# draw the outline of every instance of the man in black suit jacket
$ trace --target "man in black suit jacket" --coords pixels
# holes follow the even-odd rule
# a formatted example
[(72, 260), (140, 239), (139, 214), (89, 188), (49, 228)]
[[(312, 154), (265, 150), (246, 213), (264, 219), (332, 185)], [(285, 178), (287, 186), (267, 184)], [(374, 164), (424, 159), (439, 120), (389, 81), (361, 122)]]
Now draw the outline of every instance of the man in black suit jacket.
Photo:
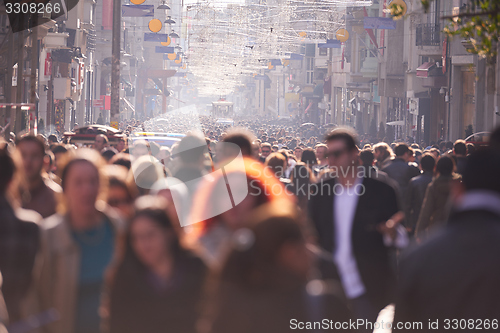
[(358, 150), (356, 146), (355, 134), (345, 129), (336, 129), (326, 137), (328, 149), (327, 153), (332, 178), (318, 184), (310, 199), (310, 217), (316, 227), (319, 245), (325, 250), (331, 253), (346, 295), (350, 302), (354, 317), (374, 323), (380, 310), (391, 302), (396, 281), (391, 262), (391, 250), (394, 245), (401, 247), (406, 246), (408, 239), (404, 228), (399, 223), (403, 218), (403, 214), (399, 212), (397, 197), (393, 187), (374, 179), (364, 177), (362, 168), (358, 168)]
[[(497, 173), (500, 168), (500, 152), (491, 150), (482, 150), (470, 155), (464, 170), (462, 187), (454, 188), (459, 194), (461, 189), (466, 191), (456, 196), (453, 211), (446, 225), (418, 247), (405, 254), (400, 265), (400, 282), (397, 295), (394, 323), (401, 322), (422, 322), (422, 328), (417, 332), (443, 332), (447, 330), (453, 331), (470, 332), (477, 330), (498, 331), (500, 327), (500, 267), (499, 263), (500, 253), (500, 178)], [(416, 329), (407, 329), (406, 332), (416, 332)], [(437, 326), (429, 327), (429, 321), (434, 325), (437, 321)]]

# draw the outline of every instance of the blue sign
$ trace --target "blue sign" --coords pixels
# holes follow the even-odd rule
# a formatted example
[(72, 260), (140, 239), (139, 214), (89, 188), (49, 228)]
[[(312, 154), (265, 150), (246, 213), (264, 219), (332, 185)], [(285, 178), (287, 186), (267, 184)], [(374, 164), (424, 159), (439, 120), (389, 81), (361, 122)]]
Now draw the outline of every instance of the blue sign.
[(396, 20), (395, 22), (392, 18), (378, 17), (364, 17), (364, 29), (385, 29), (392, 30), (396, 29)]
[(277, 66), (282, 65), (281, 60), (279, 59), (271, 59), (270, 61), (272, 66)]
[(144, 36), (144, 41), (159, 42), (167, 42), (168, 40), (168, 34), (149, 33), (145, 33)]
[(125, 17), (153, 17), (154, 15), (154, 5), (122, 5), (122, 16)]
[(328, 38), (327, 43), (318, 43), (318, 47), (321, 48), (341, 48), (341, 43), (339, 40), (333, 39), (329, 39)]
[(174, 53), (174, 47), (162, 46), (156, 46), (155, 49), (155, 53)]

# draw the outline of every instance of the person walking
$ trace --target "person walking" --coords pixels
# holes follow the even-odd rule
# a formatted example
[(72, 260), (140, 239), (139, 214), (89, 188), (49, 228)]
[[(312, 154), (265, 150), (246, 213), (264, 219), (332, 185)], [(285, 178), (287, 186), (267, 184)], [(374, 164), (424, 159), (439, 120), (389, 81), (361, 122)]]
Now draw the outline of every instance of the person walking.
[(393, 294), (396, 283), (395, 275), (391, 266), (390, 253), (394, 246), (401, 248), (409, 243), (404, 227), (399, 224), (404, 217), (399, 208), (395, 191), (388, 185), (371, 178), (360, 178), (357, 172), (359, 160), (355, 133), (348, 129), (337, 128), (326, 137), (330, 168), (335, 170), (336, 177), (317, 184), (317, 189), (310, 199), (309, 214), (316, 228), (320, 247), (329, 252), (335, 265), (346, 296), (350, 303), (355, 318), (374, 323), (380, 311), (393, 300)]

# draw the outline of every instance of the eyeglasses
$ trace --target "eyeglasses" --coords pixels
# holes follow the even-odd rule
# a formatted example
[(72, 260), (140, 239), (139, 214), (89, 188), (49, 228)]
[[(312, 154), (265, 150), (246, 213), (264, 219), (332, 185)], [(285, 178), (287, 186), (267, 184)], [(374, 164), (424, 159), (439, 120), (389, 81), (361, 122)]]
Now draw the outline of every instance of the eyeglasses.
[(343, 155), (346, 151), (346, 149), (337, 149), (339, 150), (332, 151), (328, 151), (326, 154), (327, 157), (331, 157), (338, 158)]

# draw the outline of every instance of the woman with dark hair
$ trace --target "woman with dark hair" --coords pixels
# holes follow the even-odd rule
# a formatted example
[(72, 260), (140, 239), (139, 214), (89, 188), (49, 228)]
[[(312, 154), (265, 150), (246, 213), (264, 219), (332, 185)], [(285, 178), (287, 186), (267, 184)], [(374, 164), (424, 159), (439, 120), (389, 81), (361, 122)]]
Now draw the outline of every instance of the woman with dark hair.
[(321, 321), (324, 317), (337, 322), (349, 321), (350, 315), (339, 294), (334, 291), (327, 295), (325, 282), (321, 280), (308, 281), (310, 276), (313, 261), (300, 228), (293, 208), (289, 205), (270, 203), (259, 208), (246, 219), (245, 227), (237, 231), (231, 239), (231, 248), (222, 267), (211, 282), (209, 299), (202, 327), (208, 333), (279, 333), (290, 332), (298, 322), (306, 322)]
[(159, 197), (144, 196), (138, 199), (136, 203), (136, 213), (130, 224), (126, 233), (125, 252), (123, 258), (114, 271), (110, 276), (109, 301), (109, 327), (110, 333), (135, 333), (139, 332), (152, 333), (186, 333), (195, 332), (195, 326), (198, 315), (200, 297), (206, 272), (206, 267), (200, 259), (183, 248), (180, 243), (171, 220), (167, 214), (166, 203)]
[(415, 232), (415, 236), (421, 239), (426, 235), (430, 229), (444, 224), (448, 218), (450, 208), (450, 204), (449, 200), (452, 186), (454, 181), (458, 181), (460, 177), (454, 173), (455, 165), (454, 159), (450, 155), (446, 154), (439, 158), (435, 167), (436, 178), (428, 185), (416, 226)]
[(312, 148), (307, 148), (303, 150), (303, 151), (301, 159), (301, 162), (305, 163), (308, 168), (312, 170), (314, 166), (318, 164), (318, 163), (315, 152), (314, 151)]

